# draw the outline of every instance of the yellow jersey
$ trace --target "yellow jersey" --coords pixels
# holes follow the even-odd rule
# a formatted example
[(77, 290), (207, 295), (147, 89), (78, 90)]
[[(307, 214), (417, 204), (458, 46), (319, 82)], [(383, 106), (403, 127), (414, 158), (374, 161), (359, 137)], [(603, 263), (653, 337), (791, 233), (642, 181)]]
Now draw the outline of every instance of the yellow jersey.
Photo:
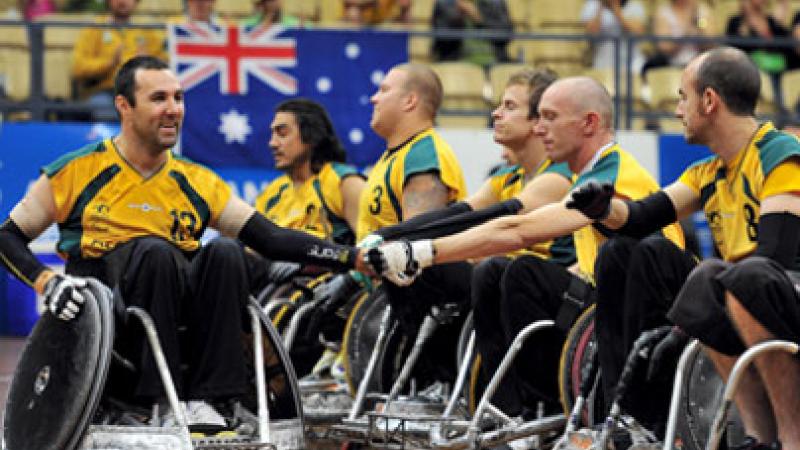
[[(800, 193), (800, 164), (796, 157), (800, 156), (800, 144), (796, 137), (779, 131), (770, 123), (764, 123), (758, 130), (747, 146), (728, 165), (717, 155), (698, 161), (687, 169), (677, 180), (694, 191), (699, 198), (714, 241), (716, 253), (725, 261), (738, 261), (754, 251), (757, 245), (761, 201), (770, 196), (786, 193)], [(800, 266), (796, 260), (795, 269)]]
[(199, 248), (201, 235), (209, 225), (214, 225), (231, 197), (231, 189), (222, 179), (209, 169), (167, 151), (167, 160), (157, 173), (145, 179), (124, 160), (111, 140), (108, 139), (67, 154), (42, 169), (51, 184), (56, 210), (56, 219), (60, 232), (57, 250), (66, 259), (99, 257), (119, 245), (137, 237), (150, 236), (163, 238), (182, 250), (191, 252)]
[[(580, 175), (575, 182), (575, 187), (589, 180), (612, 183), (617, 196), (632, 200), (639, 200), (661, 189), (656, 181), (630, 154), (621, 149), (619, 145), (615, 143), (602, 151), (594, 165), (586, 172)], [(580, 272), (589, 279), (593, 279), (595, 260), (600, 246), (607, 238), (597, 226), (591, 225), (578, 229), (573, 233)], [(664, 236), (680, 247), (684, 248), (684, 238), (682, 230), (676, 222), (665, 227), (661, 230)]]
[(394, 148), (388, 149), (384, 152), (369, 174), (359, 202), (359, 213), (357, 239), (361, 240), (367, 235), (385, 226), (396, 224), (402, 221), (402, 207), (403, 189), (406, 183), (413, 175), (436, 172), (444, 185), (449, 188), (449, 202), (463, 199), (466, 193), (466, 186), (460, 167), (451, 147), (431, 128), (417, 134), (406, 142)]
[[(575, 251), (572, 236), (568, 235), (556, 239), (537, 243), (529, 248), (515, 251), (508, 254), (509, 257), (524, 255), (534, 255), (543, 259), (548, 259), (568, 267), (575, 262)], [(525, 171), (520, 165), (502, 167), (489, 178), (488, 182), (495, 199), (498, 203), (513, 198), (521, 192), (525, 185)], [(534, 177), (544, 173), (555, 173), (562, 176), (571, 182), (573, 176), (566, 163), (555, 163), (548, 158), (536, 170)]]
[(274, 180), (256, 199), (255, 208), (267, 218), (282, 227), (303, 231), (323, 239), (329, 239), (341, 244), (352, 244), (354, 240), (354, 233), (345, 219), (344, 210), (344, 202), (340, 188), (342, 180), (349, 176), (361, 176), (356, 168), (346, 164), (329, 162), (324, 164), (319, 172), (301, 184), (295, 184), (288, 175), (283, 175)]

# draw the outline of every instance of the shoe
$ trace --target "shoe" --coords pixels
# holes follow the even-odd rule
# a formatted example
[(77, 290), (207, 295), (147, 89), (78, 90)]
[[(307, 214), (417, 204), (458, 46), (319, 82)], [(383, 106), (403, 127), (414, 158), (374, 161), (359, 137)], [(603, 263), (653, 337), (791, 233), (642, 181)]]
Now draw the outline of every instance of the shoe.
[(206, 435), (218, 433), (227, 429), (228, 427), (226, 420), (212, 405), (205, 401), (201, 400), (192, 400), (187, 403), (187, 419), (190, 432), (194, 433), (197, 432), (206, 434)]
[(755, 438), (751, 436), (746, 436), (742, 443), (737, 446), (732, 447), (731, 450), (781, 450), (782, 446), (779, 440), (771, 443), (766, 443), (760, 442)]

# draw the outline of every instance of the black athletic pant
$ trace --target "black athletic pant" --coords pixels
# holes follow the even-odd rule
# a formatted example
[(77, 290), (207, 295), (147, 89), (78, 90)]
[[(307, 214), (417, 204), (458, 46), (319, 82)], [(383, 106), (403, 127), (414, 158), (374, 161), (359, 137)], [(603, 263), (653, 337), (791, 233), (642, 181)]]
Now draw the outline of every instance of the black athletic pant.
[[(512, 260), (500, 257), (487, 260), (479, 264), (475, 271), (473, 304), (476, 344), (481, 356), (484, 373), (487, 377), (493, 374), (516, 335), (526, 326), (536, 321), (549, 319), (555, 320), (561, 307), (564, 294), (572, 281), (582, 283), (561, 265), (533, 256), (522, 256)], [(554, 327), (535, 332), (523, 346), (516, 358), (511, 370), (506, 376), (493, 400), (494, 404), (510, 415), (532, 416), (539, 402), (544, 402), (546, 412), (560, 411), (557, 377), (560, 355), (566, 335), (565, 331)]]
[[(215, 239), (194, 254), (186, 254), (166, 240), (148, 237), (134, 240), (114, 250), (98, 261), (82, 261), (67, 268), (74, 274), (96, 276), (110, 286), (119, 285), (125, 306), (139, 306), (148, 312), (152, 317), (179, 396), (183, 399), (207, 399), (228, 397), (243, 394), (246, 386), (244, 354), (241, 339), (244, 306), (248, 295), (248, 281), (243, 249), (236, 241), (226, 238)], [(136, 319), (131, 318), (127, 326), (117, 328), (115, 347), (136, 364), (139, 374), (134, 392), (137, 397), (152, 399), (165, 396), (150, 347)], [(184, 323), (187, 328), (182, 336), (178, 330)], [(184, 377), (182, 367), (187, 369)]]
[[(604, 398), (610, 403), (632, 345), (642, 332), (669, 323), (666, 315), (686, 278), (697, 263), (690, 253), (681, 249), (663, 237), (654, 235), (641, 240), (625, 237), (615, 237), (604, 243), (599, 252), (595, 265), (595, 277), (597, 289), (595, 331), (598, 343), (598, 356), (602, 374)], [(643, 378), (637, 376), (629, 389), (625, 404), (626, 410), (651, 427), (666, 417), (672, 384), (668, 382), (645, 384)], [(646, 367), (642, 367), (635, 373), (642, 376), (646, 371)]]
[(409, 349), (425, 317), (434, 305), (457, 304), (460, 316), (451, 323), (441, 325), (425, 346), (415, 367), (413, 373), (422, 388), (434, 381), (454, 382), (456, 373), (456, 346), (463, 321), (469, 306), (472, 265), (464, 262), (433, 266), (427, 269), (408, 287), (399, 287), (388, 281), (384, 281), (389, 302), (392, 307), (393, 315), (399, 322), (401, 329), (410, 338)]

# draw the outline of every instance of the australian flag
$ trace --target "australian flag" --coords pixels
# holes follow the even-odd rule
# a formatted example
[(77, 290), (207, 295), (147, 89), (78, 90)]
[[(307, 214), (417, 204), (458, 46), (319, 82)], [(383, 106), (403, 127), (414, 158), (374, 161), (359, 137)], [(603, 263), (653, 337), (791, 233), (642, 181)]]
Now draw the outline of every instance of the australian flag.
[(314, 99), (326, 107), (333, 121), (337, 133), (348, 153), (349, 162), (362, 166), (374, 163), (385, 147), (385, 143), (369, 127), (372, 109), (369, 99), (391, 66), (408, 61), (406, 32), (291, 29), (280, 27), (203, 26), (194, 23), (170, 26), (169, 43), (172, 64), (185, 90), (186, 112), (181, 146), (183, 154), (206, 165), (217, 167), (231, 166), (272, 167), (272, 157), (268, 148), (269, 128), (276, 104), (288, 98), (300, 96)]

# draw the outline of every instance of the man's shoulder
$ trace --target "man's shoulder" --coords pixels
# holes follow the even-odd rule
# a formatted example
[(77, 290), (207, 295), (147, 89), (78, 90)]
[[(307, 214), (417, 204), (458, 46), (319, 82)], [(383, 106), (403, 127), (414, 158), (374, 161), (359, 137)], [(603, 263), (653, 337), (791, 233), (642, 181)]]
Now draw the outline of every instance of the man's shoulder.
[(796, 136), (790, 134), (776, 129), (772, 129), (765, 134), (756, 144), (761, 162), (762, 169), (765, 174), (771, 172), (772, 169), (782, 162), (791, 157), (800, 156), (800, 142)]
[(100, 141), (85, 146), (73, 151), (67, 153), (63, 155), (56, 160), (42, 168), (42, 172), (48, 177), (51, 178), (69, 166), (87, 158), (93, 158), (107, 151), (107, 146), (105, 141)]

